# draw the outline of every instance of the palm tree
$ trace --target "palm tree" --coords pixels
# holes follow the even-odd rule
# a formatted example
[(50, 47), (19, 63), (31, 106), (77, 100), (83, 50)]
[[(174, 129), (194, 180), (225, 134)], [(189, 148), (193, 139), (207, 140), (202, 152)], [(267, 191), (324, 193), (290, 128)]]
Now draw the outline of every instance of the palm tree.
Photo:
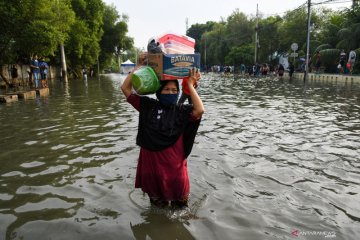
[(340, 39), (336, 46), (339, 49), (344, 49), (347, 51), (354, 49), (356, 49), (360, 47), (360, 22), (356, 23), (354, 23), (345, 28), (340, 29), (338, 33), (338, 35)]

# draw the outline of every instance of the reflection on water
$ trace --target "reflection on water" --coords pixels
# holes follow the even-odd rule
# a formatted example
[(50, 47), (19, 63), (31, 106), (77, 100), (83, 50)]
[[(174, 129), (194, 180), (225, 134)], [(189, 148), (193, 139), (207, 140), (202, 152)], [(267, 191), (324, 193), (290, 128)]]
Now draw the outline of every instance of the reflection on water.
[(184, 223), (175, 218), (175, 219), (170, 217), (166, 214), (166, 210), (157, 212), (151, 210), (141, 214), (144, 220), (142, 223), (134, 225), (130, 223), (131, 229), (136, 240), (137, 239), (146, 239), (147, 236), (154, 240), (159, 239), (175, 239), (173, 240), (180, 239), (195, 239), (190, 232), (186, 227), (188, 223)]
[(339, 84), (328, 82), (310, 82), (305, 88), (301, 81), (288, 82), (269, 78), (263, 79), (252, 79), (208, 74), (203, 76), (199, 91), (204, 101), (206, 111), (191, 155), (188, 162), (191, 185), (190, 209), (184, 212), (168, 210), (161, 212), (153, 211), (146, 196), (133, 187), (138, 153), (135, 143), (138, 116), (126, 102), (119, 89), (124, 76), (106, 75), (99, 79), (77, 80), (64, 84), (53, 80), (50, 87), (51, 95), (45, 98), (0, 105), (0, 239), (181, 239), (290, 239), (296, 234), (303, 239), (323, 239), (326, 235), (340, 239), (355, 239), (359, 236), (360, 208), (359, 204), (360, 180), (360, 86), (356, 84)]

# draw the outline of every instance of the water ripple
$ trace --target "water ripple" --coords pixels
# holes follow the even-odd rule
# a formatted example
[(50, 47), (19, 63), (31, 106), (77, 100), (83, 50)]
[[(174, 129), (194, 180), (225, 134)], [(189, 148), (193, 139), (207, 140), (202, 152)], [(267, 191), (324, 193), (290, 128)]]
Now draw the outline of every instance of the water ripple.
[(89, 79), (87, 85), (80, 81), (71, 81), (68, 85), (52, 80), (50, 97), (15, 104), (11, 106), (0, 105), (0, 147), (6, 151), (0, 151), (0, 239), (32, 239), (64, 237), (70, 239), (132, 239), (138, 232), (146, 236), (153, 229), (165, 229), (161, 236), (176, 236), (180, 232), (184, 239), (237, 239), (240, 233), (243, 239), (289, 239), (294, 228), (300, 231), (327, 231), (336, 233), (336, 239), (356, 239), (360, 234), (358, 227), (360, 215), (359, 199), (360, 185), (360, 86), (336, 85), (326, 82), (312, 82), (305, 88), (302, 81), (291, 83), (270, 78), (253, 79), (211, 74), (203, 75), (199, 89), (206, 110), (188, 162), (191, 185), (190, 208), (192, 217), (185, 220), (177, 213), (156, 214), (152, 212), (147, 197), (138, 190), (134, 190), (134, 184), (139, 147), (135, 144), (137, 129), (138, 113), (129, 106), (119, 89), (124, 77), (115, 74), (96, 79)]

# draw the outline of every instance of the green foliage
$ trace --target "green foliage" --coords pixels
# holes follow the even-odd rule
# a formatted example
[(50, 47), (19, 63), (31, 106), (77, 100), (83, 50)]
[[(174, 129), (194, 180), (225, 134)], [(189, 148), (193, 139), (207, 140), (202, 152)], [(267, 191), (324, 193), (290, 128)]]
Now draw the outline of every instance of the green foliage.
[(282, 22), (282, 18), (278, 16), (274, 17), (270, 17), (259, 21), (259, 43), (260, 47), (258, 50), (258, 58), (257, 58), (259, 62), (268, 62), (271, 57), (278, 49), (280, 45), (280, 39), (278, 34), (273, 34), (278, 32), (279, 30), (280, 23)]
[(322, 26), (321, 30), (317, 36), (318, 39), (321, 43), (330, 45), (334, 48), (339, 40), (338, 36), (338, 32), (343, 24), (345, 20), (344, 16), (341, 13), (337, 12), (331, 12), (326, 16), (324, 16), (324, 19), (321, 26)]
[[(38, 55), (44, 56), (53, 55), (57, 48), (60, 43), (59, 39), (61, 39), (61, 33), (53, 25), (49, 25), (46, 21), (38, 20), (34, 20), (22, 31), (23, 37), (16, 41), (17, 48), (22, 50), (26, 54), (38, 53)], [(33, 41), (29, 41), (30, 38)]]
[(241, 64), (243, 64), (248, 65), (253, 63), (254, 57), (254, 48), (252, 45), (248, 44), (240, 47), (233, 47), (228, 54), (225, 59), (225, 64), (228, 65), (233, 65), (238, 66)]
[(0, 38), (0, 65), (11, 62), (16, 60), (15, 47), (14, 48), (15, 43), (14, 39), (19, 29), (16, 23), (15, 19), (19, 18), (19, 14), (18, 9), (19, 5), (18, 1), (6, 0), (2, 0), (4, 1), (0, 1), (0, 27), (1, 31)]
[(229, 47), (230, 48), (234, 46), (237, 46), (251, 42), (253, 37), (254, 33), (255, 24), (250, 20), (248, 18), (245, 14), (240, 12), (237, 8), (228, 18), (227, 21), (225, 33), (226, 37), (226, 41)]
[(279, 53), (286, 53), (290, 47), (292, 43), (297, 43), (299, 47), (305, 46), (306, 40), (307, 23), (306, 20), (306, 11), (305, 7), (300, 9), (289, 12), (283, 17), (284, 21), (280, 24), (278, 34), (279, 32), (280, 43), (279, 50), (278, 48)]
[(102, 68), (110, 66), (114, 63), (114, 55), (119, 68), (120, 57), (121, 58), (124, 51), (133, 49), (133, 39), (127, 36), (128, 29), (127, 22), (129, 18), (125, 15), (120, 16), (117, 12), (114, 6), (105, 6), (104, 13), (104, 23), (103, 27), (104, 33), (102, 37), (100, 42), (100, 46), (102, 51), (100, 55), (100, 61), (103, 65)]
[(330, 49), (333, 47), (329, 44), (322, 44), (320, 45), (316, 48), (314, 52), (316, 53), (316, 52), (326, 49)]
[[(65, 40), (67, 36), (67, 32), (74, 20), (74, 14), (71, 9), (68, 0), (60, 1), (40, 1), (30, 0), (26, 1), (16, 0), (13, 1), (5, 0), (0, 2), (0, 20), (2, 24), (2, 33), (0, 37), (0, 49), (3, 53), (0, 58), (0, 63), (4, 63), (4, 61), (13, 61), (22, 57), (28, 57), (36, 52), (40, 55), (54, 55), (58, 45)], [(64, 15), (60, 18), (55, 10), (58, 10)]]
[[(208, 22), (204, 25), (198, 24), (192, 25), (188, 32), (189, 36), (194, 37), (196, 41), (196, 46), (195, 50), (201, 53), (203, 62), (205, 65), (205, 51), (206, 53), (206, 65), (214, 65), (225, 64), (225, 62), (231, 60), (226, 60), (226, 56), (227, 56), (233, 47), (235, 47), (251, 43), (254, 30), (254, 23), (246, 17), (246, 15), (240, 12), (237, 8), (228, 18), (226, 23), (225, 21), (217, 23), (212, 22)], [(231, 59), (234, 57), (230, 55), (227, 59)], [(201, 33), (201, 39), (197, 34)]]
[(79, 72), (83, 66), (91, 66), (95, 64), (100, 53), (100, 47), (99, 43), (103, 33), (102, 26), (103, 26), (104, 6), (102, 0), (72, 0), (72, 7), (76, 15), (76, 19), (69, 32), (69, 39), (65, 42), (66, 46), (65, 50), (66, 50), (67, 61), (70, 67), (75, 71)]
[(360, 74), (360, 48), (358, 48), (354, 50), (356, 53), (356, 60), (355, 64), (353, 68), (353, 74)]
[(338, 32), (338, 36), (340, 40), (337, 44), (336, 47), (339, 49), (344, 49), (347, 51), (354, 49), (360, 46), (360, 22), (358, 23), (353, 23), (347, 27), (345, 28), (340, 29)]
[[(310, 40), (310, 49), (309, 47), (310, 54), (314, 54), (316, 53), (316, 49), (321, 45), (321, 42), (316, 39), (312, 39), (314, 40)], [(306, 49), (306, 45), (305, 43), (304, 50)]]
[(207, 33), (206, 36), (207, 45), (206, 49), (207, 55), (207, 62), (212, 65), (218, 64), (224, 64), (224, 61), (226, 53), (226, 47), (225, 30), (225, 25), (220, 23), (215, 25), (213, 30)]
[[(104, 4), (102, 0), (50, 0), (46, 1), (30, 0), (1, 0), (0, 5), (0, 25), (1, 29), (0, 42), (0, 64), (10, 63), (31, 55), (36, 52), (39, 56), (52, 57), (52, 59), (59, 59), (59, 45), (64, 44), (69, 68), (75, 71), (85, 65), (89, 67), (97, 63), (98, 58), (102, 68), (118, 65), (121, 58), (130, 58), (134, 61), (139, 50), (133, 48), (133, 39), (128, 36), (128, 16), (119, 14), (114, 5), (108, 6)], [(188, 29), (187, 34), (196, 40), (195, 50), (201, 53), (203, 63), (205, 63), (205, 52), (207, 65), (224, 64), (231, 64), (241, 62), (249, 64), (254, 60), (255, 30), (258, 34), (260, 46), (257, 57), (260, 63), (275, 61), (280, 54), (292, 52), (289, 47), (295, 42), (299, 45), (298, 55), (304, 56), (306, 49), (307, 17), (307, 8), (303, 7), (287, 12), (283, 17), (277, 16), (265, 18), (260, 17), (257, 30), (255, 28), (255, 18), (246, 15), (237, 9), (228, 17), (218, 22), (209, 21), (205, 24), (194, 24)], [(332, 71), (330, 66), (334, 61), (338, 61), (338, 56), (332, 49), (343, 49), (348, 53), (351, 49), (360, 49), (360, 8), (358, 5), (342, 12), (313, 8), (311, 18), (312, 26), (310, 48), (310, 54), (320, 51), (324, 60), (323, 64), (328, 65), (327, 70)], [(356, 71), (360, 70), (358, 60), (355, 66)], [(122, 54), (127, 51), (126, 57)]]
[(204, 34), (207, 32), (212, 31), (213, 28), (216, 23), (211, 21), (209, 21), (205, 23), (207, 24), (195, 24), (190, 27), (187, 31), (187, 33), (186, 35), (191, 37), (195, 39), (195, 52), (200, 52), (200, 42), (203, 35)]
[[(227, 19), (211, 25), (211, 30), (204, 31), (205, 26), (200, 24), (192, 25), (189, 32), (197, 41), (197, 49), (202, 55), (203, 62), (206, 51), (206, 61), (207, 65), (223, 64), (231, 64), (238, 61), (254, 61), (249, 56), (254, 54), (255, 38), (255, 19), (248, 17), (236, 9)], [(328, 64), (327, 69), (333, 71), (330, 66), (333, 61), (338, 61), (338, 55), (332, 55), (327, 50), (332, 48), (345, 49), (347, 52), (360, 47), (360, 9), (358, 5), (357, 7), (341, 12), (323, 8), (312, 8), (311, 21), (310, 48), (310, 54), (313, 55), (317, 51), (324, 51), (325, 64)], [(291, 43), (296, 43), (300, 46), (297, 51), (300, 57), (304, 57), (306, 52), (307, 20), (307, 5), (288, 12), (282, 17), (278, 16), (264, 18), (260, 18), (257, 31), (259, 39), (259, 47), (257, 53), (258, 62), (263, 63), (265, 62), (274, 64), (279, 55), (294, 52), (290, 49)], [(247, 49), (247, 54), (242, 50)], [(336, 57), (332, 61), (330, 57)]]
[(326, 49), (320, 51), (321, 57), (321, 64), (324, 68), (325, 66), (325, 72), (330, 73), (336, 73), (337, 69), (337, 66), (339, 62), (340, 50), (336, 49)]
[(114, 6), (110, 7), (106, 6), (102, 0), (50, 0), (46, 1), (30, 0), (2, 0), (0, 3), (0, 25), (1, 29), (0, 42), (0, 64), (12, 63), (20, 59), (28, 59), (34, 52), (41, 56), (49, 57), (59, 63), (60, 56), (59, 49), (60, 44), (65, 44), (66, 58), (70, 70), (77, 72), (85, 65), (89, 67), (96, 64), (98, 56), (103, 57), (103, 63), (107, 63), (111, 64), (115, 48), (131, 49), (133, 44), (133, 39), (126, 36), (127, 32), (127, 15), (120, 18)]

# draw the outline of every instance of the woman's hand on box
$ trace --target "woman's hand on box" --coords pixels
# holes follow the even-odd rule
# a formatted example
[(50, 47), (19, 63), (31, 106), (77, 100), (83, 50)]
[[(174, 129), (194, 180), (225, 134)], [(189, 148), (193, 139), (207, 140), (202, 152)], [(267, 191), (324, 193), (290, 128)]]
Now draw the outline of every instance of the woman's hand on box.
[(193, 68), (189, 70), (189, 77), (188, 84), (194, 86), (196, 89), (198, 85), (198, 83), (199, 79), (200, 81), (201, 75), (199, 69), (195, 68)]
[(204, 112), (205, 111), (204, 108), (202, 101), (199, 96), (196, 90), (194, 89), (196, 88), (201, 77), (201, 75), (199, 69), (195, 68), (189, 70), (189, 77), (188, 84), (191, 100), (192, 100), (193, 108), (192, 114), (195, 118), (196, 119), (200, 119)]

